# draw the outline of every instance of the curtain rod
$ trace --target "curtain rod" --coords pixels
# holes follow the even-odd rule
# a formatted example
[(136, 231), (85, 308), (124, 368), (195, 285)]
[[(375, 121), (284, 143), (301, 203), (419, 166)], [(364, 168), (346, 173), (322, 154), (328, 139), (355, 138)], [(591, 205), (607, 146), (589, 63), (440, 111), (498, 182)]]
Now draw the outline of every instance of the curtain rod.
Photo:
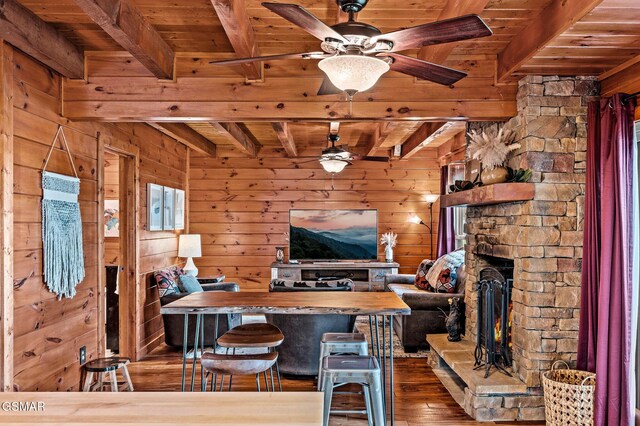
[(631, 99), (636, 97), (636, 96), (640, 95), (640, 91), (634, 93), (624, 96), (623, 95), (622, 101), (625, 102), (626, 102)]

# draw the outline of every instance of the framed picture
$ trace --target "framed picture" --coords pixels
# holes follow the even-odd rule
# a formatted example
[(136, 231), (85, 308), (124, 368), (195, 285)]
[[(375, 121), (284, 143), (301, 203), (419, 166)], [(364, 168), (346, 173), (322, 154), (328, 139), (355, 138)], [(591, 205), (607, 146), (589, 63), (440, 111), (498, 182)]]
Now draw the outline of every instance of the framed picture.
[(183, 230), (185, 227), (185, 190), (175, 189), (175, 230)]
[(119, 237), (119, 200), (112, 200), (104, 200), (104, 237)]
[(150, 183), (147, 186), (147, 227), (149, 231), (159, 231), (163, 230), (163, 218), (164, 196), (163, 186)]
[(163, 226), (163, 230), (171, 230), (175, 229), (175, 189), (168, 187), (164, 187)]

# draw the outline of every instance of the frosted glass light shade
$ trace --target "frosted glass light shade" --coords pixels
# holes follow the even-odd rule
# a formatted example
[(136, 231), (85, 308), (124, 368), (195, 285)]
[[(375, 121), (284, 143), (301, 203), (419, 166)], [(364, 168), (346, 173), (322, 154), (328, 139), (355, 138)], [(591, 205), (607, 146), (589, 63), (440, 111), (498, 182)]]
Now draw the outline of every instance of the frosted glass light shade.
[(323, 59), (319, 62), (318, 66), (328, 77), (333, 85), (337, 88), (349, 93), (365, 91), (373, 86), (383, 74), (387, 72), (390, 68), (388, 63), (380, 59), (368, 56), (350, 55), (339, 55)]
[(321, 159), (320, 162), (323, 168), (326, 172), (333, 173), (339, 173), (344, 170), (348, 163), (344, 161), (336, 159)]
[(438, 200), (439, 196), (440, 195), (434, 194), (427, 194), (424, 196), (424, 200), (428, 203), (432, 204), (436, 202)]
[(420, 219), (417, 215), (413, 214), (412, 215), (408, 217), (407, 221), (411, 223), (418, 224), (422, 223), (422, 219)]
[(179, 243), (178, 256), (183, 258), (200, 257), (202, 256), (201, 249), (201, 238), (200, 234), (183, 234), (179, 236)]

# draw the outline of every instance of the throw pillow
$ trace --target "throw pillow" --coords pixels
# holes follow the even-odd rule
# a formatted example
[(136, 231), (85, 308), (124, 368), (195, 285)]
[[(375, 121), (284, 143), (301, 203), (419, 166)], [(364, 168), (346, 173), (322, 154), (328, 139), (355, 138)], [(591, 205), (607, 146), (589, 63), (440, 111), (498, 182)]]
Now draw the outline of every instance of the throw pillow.
[(185, 292), (189, 293), (202, 292), (203, 288), (199, 282), (194, 276), (188, 275), (182, 275), (178, 278)]
[(454, 293), (457, 279), (457, 270), (464, 262), (464, 250), (458, 250), (440, 257), (429, 270), (426, 276), (427, 286), (427, 290), (439, 293)]
[(181, 268), (175, 266), (168, 268), (156, 272), (154, 276), (157, 286), (160, 297), (166, 296), (171, 294), (180, 293), (180, 289), (177, 283), (179, 275), (185, 274)]
[(435, 261), (428, 259), (424, 259), (420, 264), (417, 271), (414, 282), (415, 286), (420, 289), (427, 290), (428, 286), (428, 283), (426, 279), (427, 274), (430, 269), (433, 265)]

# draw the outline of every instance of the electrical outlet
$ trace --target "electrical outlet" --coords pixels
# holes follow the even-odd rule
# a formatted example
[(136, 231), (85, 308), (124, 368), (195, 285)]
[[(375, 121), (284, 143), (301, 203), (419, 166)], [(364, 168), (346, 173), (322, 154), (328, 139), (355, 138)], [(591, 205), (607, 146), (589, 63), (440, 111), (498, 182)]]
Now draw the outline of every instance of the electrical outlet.
[(82, 346), (80, 349), (79, 353), (80, 365), (82, 365), (86, 363), (86, 346)]

